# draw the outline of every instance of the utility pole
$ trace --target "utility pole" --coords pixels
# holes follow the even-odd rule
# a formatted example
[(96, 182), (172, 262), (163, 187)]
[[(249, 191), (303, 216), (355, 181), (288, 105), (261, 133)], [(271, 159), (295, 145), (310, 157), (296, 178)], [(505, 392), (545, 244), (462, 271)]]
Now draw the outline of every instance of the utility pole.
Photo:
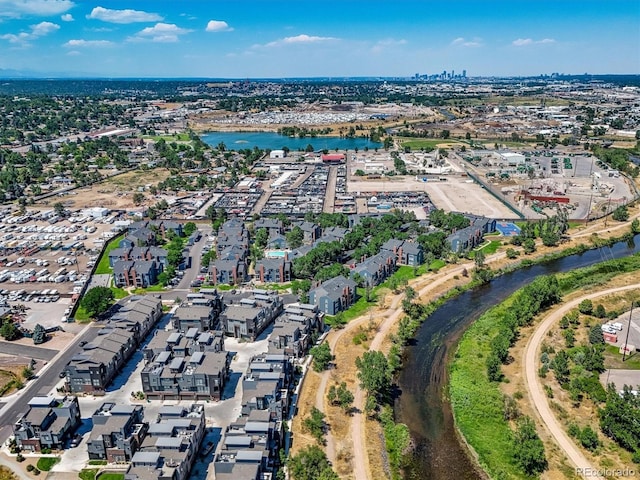
[(623, 362), (625, 361), (628, 345), (629, 331), (630, 333), (632, 314), (635, 301), (634, 303), (633, 299), (631, 303), (631, 308), (629, 318), (626, 336), (623, 352)]

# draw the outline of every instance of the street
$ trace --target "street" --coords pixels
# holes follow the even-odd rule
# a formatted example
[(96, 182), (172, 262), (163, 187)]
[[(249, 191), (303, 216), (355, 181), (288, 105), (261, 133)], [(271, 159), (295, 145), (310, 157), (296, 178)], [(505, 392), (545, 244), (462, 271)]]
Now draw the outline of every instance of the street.
[(59, 356), (49, 363), (40, 371), (35, 379), (31, 380), (26, 384), (25, 388), (16, 393), (14, 398), (8, 401), (0, 410), (0, 444), (4, 443), (12, 433), (12, 427), (18, 416), (27, 411), (27, 402), (34, 396), (41, 394), (48, 394), (60, 381), (59, 374), (74, 355), (80, 351), (79, 347), (79, 343), (83, 341), (89, 342), (96, 338), (100, 329), (90, 326), (80, 333), (66, 349), (60, 352)]

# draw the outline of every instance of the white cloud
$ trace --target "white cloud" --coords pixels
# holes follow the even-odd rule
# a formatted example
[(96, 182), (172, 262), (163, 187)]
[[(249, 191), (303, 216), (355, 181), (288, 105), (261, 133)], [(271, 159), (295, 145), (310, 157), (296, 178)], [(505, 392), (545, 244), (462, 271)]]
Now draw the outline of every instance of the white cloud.
[(61, 20), (67, 22), (72, 22), (74, 21), (74, 17), (70, 14), (65, 14), (61, 16)]
[(31, 35), (25, 32), (22, 32), (18, 34), (5, 34), (0, 36), (0, 39), (5, 40), (13, 44), (21, 44), (26, 45), (28, 41), (31, 37)]
[(452, 47), (453, 46), (470, 47), (479, 47), (483, 45), (482, 41), (483, 40), (479, 38), (475, 38), (471, 40), (468, 40), (463, 37), (459, 37), (455, 39), (451, 42)]
[(218, 20), (211, 20), (207, 23), (206, 30), (208, 32), (214, 32), (233, 31), (233, 28), (229, 26), (227, 22)]
[(407, 41), (403, 39), (395, 39), (389, 38), (387, 39), (383, 39), (376, 42), (371, 49), (371, 52), (375, 54), (379, 54), (389, 47), (395, 47), (407, 44)]
[(66, 53), (68, 54), (66, 55), (71, 56), (77, 56), (81, 55), (81, 52), (76, 50), (72, 50)]
[(30, 25), (31, 31), (29, 32), (21, 32), (17, 34), (5, 34), (0, 36), (0, 39), (5, 40), (13, 44), (20, 44), (23, 46), (29, 46), (29, 41), (47, 35), (60, 29), (60, 26), (54, 23), (45, 21), (34, 25)]
[(63, 46), (67, 48), (72, 48), (95, 47), (105, 47), (112, 46), (113, 42), (105, 40), (92, 40), (76, 39), (72, 39), (65, 43)]
[(112, 23), (123, 24), (142, 22), (153, 22), (163, 20), (163, 17), (158, 14), (130, 9), (118, 10), (113, 10), (98, 6), (93, 9), (87, 17), (89, 19), (94, 19)]
[(60, 14), (65, 12), (75, 5), (71, 0), (0, 0), (0, 17), (19, 18), (23, 16), (51, 16)]
[(37, 36), (44, 36), (56, 31), (60, 29), (60, 26), (54, 23), (45, 21), (35, 25), (31, 25), (32, 31), (32, 35)]
[(128, 41), (142, 41), (149, 40), (154, 42), (169, 43), (176, 42), (179, 40), (179, 36), (191, 32), (192, 30), (181, 28), (174, 24), (158, 23), (152, 27), (147, 27), (140, 31), (133, 37), (129, 37)]
[(556, 42), (554, 39), (546, 38), (539, 40), (534, 40), (530, 38), (518, 38), (512, 42), (512, 45), (517, 47), (533, 45), (537, 45), (552, 44)]
[(334, 37), (330, 37), (312, 36), (304, 34), (301, 34), (296, 36), (288, 37), (268, 43), (263, 46), (268, 47), (275, 47), (287, 45), (304, 44), (318, 43), (325, 42), (333, 41), (338, 39)]

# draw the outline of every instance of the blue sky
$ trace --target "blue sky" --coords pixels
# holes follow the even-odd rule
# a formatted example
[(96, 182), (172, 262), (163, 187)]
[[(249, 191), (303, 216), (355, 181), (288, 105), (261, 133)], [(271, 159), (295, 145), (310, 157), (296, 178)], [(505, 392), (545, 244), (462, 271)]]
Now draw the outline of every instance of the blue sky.
[(640, 73), (640, 0), (495, 0), (406, 0), (384, 1), (316, 0), (154, 0), (123, 1), (35, 0), (0, 0), (0, 69), (68, 75), (118, 77), (174, 77), (265, 78), (331, 76), (400, 76), (466, 69), (469, 75), (536, 75), (542, 73)]

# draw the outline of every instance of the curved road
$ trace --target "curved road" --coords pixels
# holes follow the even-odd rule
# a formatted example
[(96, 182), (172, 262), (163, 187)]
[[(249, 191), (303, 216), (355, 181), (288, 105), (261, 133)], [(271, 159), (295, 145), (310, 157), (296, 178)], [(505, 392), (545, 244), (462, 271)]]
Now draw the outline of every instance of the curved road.
[(546, 336), (549, 329), (555, 324), (567, 313), (585, 299), (591, 299), (609, 294), (640, 288), (640, 284), (614, 288), (582, 296), (565, 304), (559, 309), (548, 315), (539, 325), (530, 339), (523, 354), (525, 373), (525, 383), (530, 397), (542, 421), (558, 445), (580, 472), (594, 472), (594, 478), (597, 470), (589, 461), (569, 437), (552, 412), (538, 377), (537, 370), (538, 351), (541, 343)]

